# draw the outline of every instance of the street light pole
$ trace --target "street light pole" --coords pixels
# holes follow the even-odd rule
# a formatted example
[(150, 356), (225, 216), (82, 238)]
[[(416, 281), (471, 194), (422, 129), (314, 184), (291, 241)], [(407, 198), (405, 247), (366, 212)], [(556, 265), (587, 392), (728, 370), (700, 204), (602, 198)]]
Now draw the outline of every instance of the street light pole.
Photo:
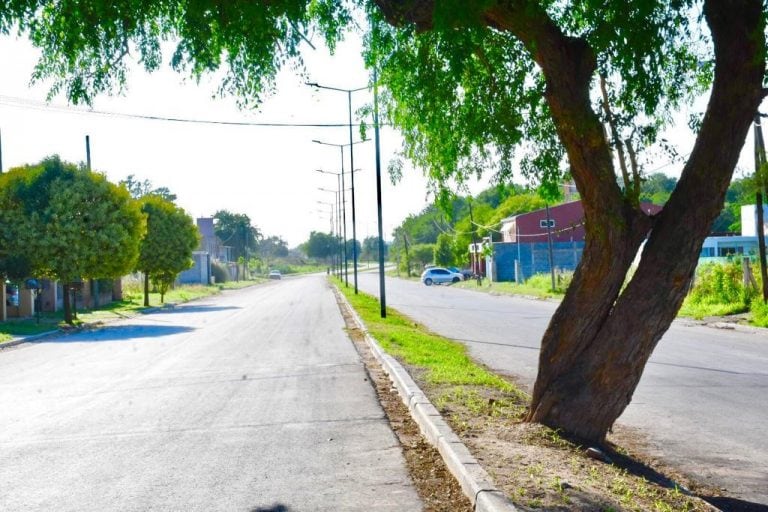
[(386, 300), (385, 285), (384, 262), (384, 243), (383, 234), (382, 201), (381, 171), (380, 152), (379, 122), (378, 111), (378, 94), (377, 73), (374, 67), (374, 90), (374, 127), (375, 149), (376, 175), (377, 195), (378, 225), (378, 245), (379, 273), (380, 297), (380, 314), (381, 318), (386, 318)]
[[(353, 257), (354, 291), (356, 295), (358, 292), (358, 258), (357, 249), (356, 226), (355, 189), (354, 182), (354, 152), (353, 147), (355, 143), (353, 142), (352, 103), (352, 93), (368, 89), (368, 86), (351, 89), (331, 87), (321, 85), (315, 82), (306, 84), (313, 87), (346, 93), (348, 102), (348, 119), (349, 137), (350, 157), (351, 185), (352, 189), (352, 223), (353, 245), (352, 249)], [(343, 161), (343, 148), (342, 150), (342, 163)]]
[[(337, 179), (337, 187), (338, 221), (337, 225), (341, 226), (342, 222), (342, 218), (344, 219), (343, 242), (339, 244), (339, 254), (338, 277), (340, 280), (342, 277), (342, 256), (344, 261), (346, 264), (346, 225), (344, 212), (345, 210), (345, 201), (343, 201), (343, 195), (345, 192), (342, 183), (342, 173), (337, 173), (326, 171), (321, 169), (317, 169), (314, 171), (326, 174), (336, 175)], [(312, 141), (320, 144), (327, 144), (316, 140)], [(339, 227), (337, 235), (342, 233), (342, 229)]]
[(350, 165), (352, 194), (352, 211), (353, 257), (354, 294), (358, 294), (358, 259), (357, 248), (356, 225), (355, 189), (354, 178), (355, 171), (354, 162), (354, 156), (353, 146), (354, 148), (352, 125), (352, 115), (351, 98), (352, 90), (347, 90), (348, 102), (349, 126)]
[[(341, 182), (342, 198), (343, 214), (344, 236), (345, 241), (344, 246), (345, 285), (349, 287), (348, 272), (348, 258), (346, 244), (346, 194), (345, 181), (344, 158), (343, 149), (347, 146), (351, 148), (356, 144), (367, 142), (367, 140), (356, 141), (349, 144), (337, 144), (325, 142), (319, 140), (313, 139), (312, 142), (322, 145), (338, 147), (340, 151), (341, 161)], [(353, 238), (356, 234), (356, 226), (354, 196), (354, 172), (359, 171), (351, 167), (350, 172), (352, 175), (352, 185), (351, 189), (353, 201), (352, 208), (352, 220)], [(357, 262), (355, 259), (353, 266), (355, 281), (355, 288), (357, 288)], [(353, 252), (356, 256), (356, 239), (354, 239), (353, 248)]]

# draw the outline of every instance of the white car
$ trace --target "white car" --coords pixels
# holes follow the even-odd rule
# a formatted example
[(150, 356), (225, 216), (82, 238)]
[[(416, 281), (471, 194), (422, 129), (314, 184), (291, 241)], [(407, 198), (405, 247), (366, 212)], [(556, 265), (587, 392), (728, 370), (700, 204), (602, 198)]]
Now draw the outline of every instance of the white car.
[(433, 284), (450, 284), (462, 281), (463, 277), (461, 273), (457, 273), (441, 267), (433, 267), (425, 270), (421, 276), (421, 280), (425, 285), (430, 286)]
[(282, 276), (281, 277), (281, 272), (278, 270), (271, 270), (268, 275), (269, 279), (278, 280), (280, 280)]

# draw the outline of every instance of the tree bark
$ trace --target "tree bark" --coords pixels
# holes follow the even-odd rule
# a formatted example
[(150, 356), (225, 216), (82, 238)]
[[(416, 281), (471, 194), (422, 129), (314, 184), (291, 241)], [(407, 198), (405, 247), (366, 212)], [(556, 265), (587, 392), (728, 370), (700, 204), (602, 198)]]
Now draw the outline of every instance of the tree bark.
[(148, 272), (144, 272), (143, 288), (144, 302), (144, 307), (148, 307), (150, 306), (149, 297), (149, 274)]
[(71, 286), (67, 283), (62, 283), (63, 293), (64, 315), (65, 322), (70, 325), (74, 324), (73, 323), (71, 301)]

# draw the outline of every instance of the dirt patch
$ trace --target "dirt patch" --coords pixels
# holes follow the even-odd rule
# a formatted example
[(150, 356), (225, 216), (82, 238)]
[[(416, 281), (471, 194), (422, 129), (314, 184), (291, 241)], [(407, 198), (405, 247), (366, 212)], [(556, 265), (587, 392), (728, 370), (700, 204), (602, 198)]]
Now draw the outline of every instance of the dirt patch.
[(696, 487), (694, 483), (653, 461), (645, 459), (637, 449), (642, 446), (635, 433), (623, 431), (611, 439), (622, 444), (610, 444), (595, 451), (565, 439), (556, 432), (541, 425), (521, 422), (526, 403), (525, 397), (485, 389), (450, 386), (436, 387), (422, 381), (420, 385), (473, 454), (489, 473), (498, 487), (523, 511), (539, 510), (556, 511), (709, 511), (716, 510), (696, 495), (712, 496), (716, 490)]
[(401, 445), (410, 476), (423, 503), (425, 512), (472, 512), (473, 508), (468, 498), (464, 495), (460, 486), (448, 469), (438, 451), (426, 441), (384, 370), (373, 355), (364, 338), (363, 334), (356, 326), (345, 306), (339, 305), (344, 317), (349, 335), (364, 362), (368, 374), (392, 428)]

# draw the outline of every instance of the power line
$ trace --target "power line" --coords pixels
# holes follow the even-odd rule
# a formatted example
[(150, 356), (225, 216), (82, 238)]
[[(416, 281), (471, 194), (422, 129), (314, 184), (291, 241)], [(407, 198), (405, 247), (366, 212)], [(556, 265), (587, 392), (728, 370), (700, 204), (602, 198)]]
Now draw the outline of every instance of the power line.
[[(277, 122), (233, 121), (174, 117), (155, 115), (133, 114), (118, 112), (53, 105), (43, 102), (15, 97), (0, 95), (0, 105), (28, 109), (101, 116), (108, 117), (116, 117), (132, 119), (182, 123), (233, 126), (286, 128), (347, 128), (350, 123), (311, 123)], [(352, 125), (359, 127), (360, 123)]]

